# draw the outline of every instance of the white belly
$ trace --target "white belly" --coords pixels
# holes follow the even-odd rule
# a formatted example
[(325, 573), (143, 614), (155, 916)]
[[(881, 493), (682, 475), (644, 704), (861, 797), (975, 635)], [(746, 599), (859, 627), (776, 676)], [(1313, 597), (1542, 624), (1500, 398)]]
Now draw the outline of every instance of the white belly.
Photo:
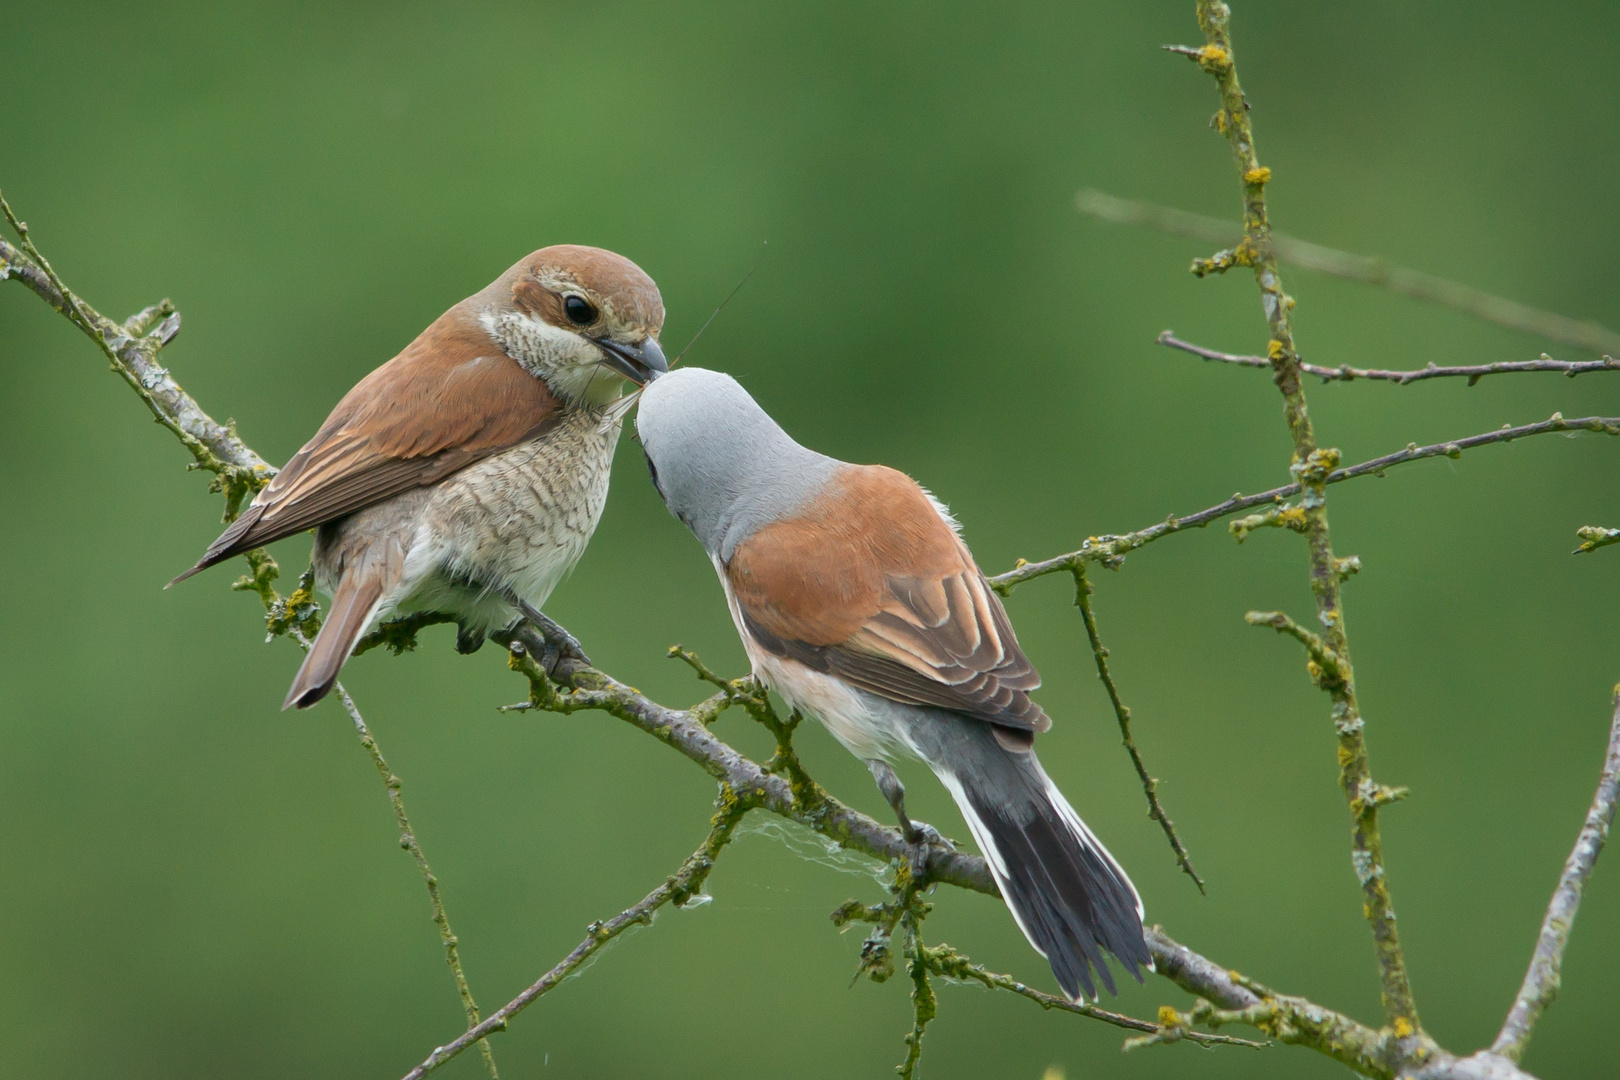
[(476, 463), (440, 485), (428, 503), (407, 558), (401, 608), (456, 611), (481, 628), (506, 624), (517, 614), (502, 594), (511, 593), (538, 609), (583, 555), (605, 506), (618, 427), (603, 429), (598, 415), (581, 410), (542, 438)]

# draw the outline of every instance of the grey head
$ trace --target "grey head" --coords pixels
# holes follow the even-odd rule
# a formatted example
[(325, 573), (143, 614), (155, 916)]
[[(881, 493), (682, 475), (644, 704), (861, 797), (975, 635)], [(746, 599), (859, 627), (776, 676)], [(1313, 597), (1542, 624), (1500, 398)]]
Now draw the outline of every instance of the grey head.
[(762, 527), (788, 517), (818, 494), (844, 463), (801, 446), (784, 431), (731, 375), (685, 366), (653, 380), (641, 391), (636, 428), (655, 484), (670, 511), (689, 528), (713, 557), (728, 563), (737, 545)]

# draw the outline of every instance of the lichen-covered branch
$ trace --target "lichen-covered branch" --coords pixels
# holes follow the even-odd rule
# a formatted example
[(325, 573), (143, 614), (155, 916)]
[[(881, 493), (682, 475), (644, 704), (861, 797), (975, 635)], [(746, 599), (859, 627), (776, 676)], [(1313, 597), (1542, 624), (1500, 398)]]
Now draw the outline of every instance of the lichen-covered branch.
[[(1034, 989), (1008, 975), (990, 971), (946, 944), (923, 948), (923, 958), (933, 974), (960, 982), (974, 982), (989, 988), (1007, 991), (1040, 1005), (1043, 1009), (1065, 1012), (1098, 1020), (1126, 1030), (1158, 1034), (1162, 1025), (1118, 1013), (1084, 1002), (1077, 1002)], [(1194, 1030), (1189, 1027), (1180, 1037), (1201, 1045), (1233, 1045), (1264, 1049), (1266, 1043)]]
[(1583, 541), (1571, 554), (1589, 553), (1603, 547), (1620, 542), (1620, 529), (1591, 526), (1583, 526), (1577, 530), (1577, 535)]
[(108, 359), (112, 367), (142, 399), (158, 422), (175, 435), (193, 456), (196, 466), (215, 474), (217, 488), (227, 496), (226, 517), (232, 517), (243, 500), (268, 482), (277, 471), (243, 443), (232, 429), (211, 419), (156, 360), (158, 353), (180, 330), (180, 315), (167, 300), (146, 309), (120, 325), (100, 314), (69, 290), (31, 240), (28, 228), (0, 195), (0, 211), (18, 234), (21, 250), (0, 238), (0, 282), (15, 277), (87, 334)]
[[(1620, 370), (1620, 362), (1608, 356), (1596, 361), (1569, 362), (1556, 360), (1544, 354), (1539, 359), (1528, 361), (1507, 361), (1479, 365), (1439, 366), (1432, 363), (1421, 369), (1401, 370), (1356, 368), (1346, 364), (1335, 368), (1305, 363), (1299, 365), (1301, 372), (1327, 382), (1363, 380), (1384, 381), (1402, 385), (1438, 378), (1459, 377), (1466, 378), (1468, 386), (1472, 386), (1488, 375), (1542, 372), (1558, 373), (1570, 378), (1589, 373)], [(1226, 353), (1184, 341), (1166, 329), (1156, 339), (1159, 344), (1209, 360), (1254, 368), (1271, 369), (1271, 360), (1260, 356)]]
[[(551, 680), (530, 658), (536, 646), (520, 641), (511, 665), (531, 681), (531, 700), (541, 708), (566, 713), (587, 709), (602, 710), (638, 727), (683, 753), (721, 782), (722, 798), (738, 799), (808, 827), (848, 849), (897, 865), (909, 874), (919, 853), (898, 832), (846, 807), (824, 792), (812, 810), (796, 807), (789, 781), (770, 773), (713, 735), (708, 727), (730, 703), (725, 689), (686, 711), (664, 707), (600, 671), (571, 659), (560, 660)], [(1403, 1061), (1425, 1063), (1424, 1080), (1529, 1080), (1528, 1075), (1496, 1057), (1484, 1064), (1447, 1053), (1425, 1034), (1403, 1035), (1392, 1029), (1372, 1030), (1344, 1015), (1303, 999), (1281, 996), (1180, 944), (1156, 926), (1146, 934), (1156, 971), (1189, 993), (1231, 1010), (1267, 1004), (1270, 1027), (1260, 1027), (1269, 1037), (1315, 1050), (1379, 1080), (1394, 1078), (1398, 1046), (1409, 1048)], [(918, 871), (930, 885), (951, 885), (991, 895), (998, 893), (982, 857), (930, 846)], [(899, 920), (899, 907), (879, 909), (852, 903), (835, 914), (835, 921), (889, 919), (890, 933)], [(1063, 1010), (1142, 1031), (1161, 1028), (1087, 1006), (1075, 1005)], [(947, 951), (934, 952), (933, 974), (978, 979), (973, 973), (951, 968)], [(1063, 1006), (1051, 1001), (995, 983), (1055, 1009)], [(694, 664), (722, 688), (732, 682)]]
[(1240, 1024), (1253, 1027), (1280, 1043), (1310, 1047), (1366, 1077), (1388, 1080), (1533, 1080), (1514, 1063), (1488, 1051), (1461, 1058), (1440, 1047), (1425, 1031), (1402, 1035), (1398, 1028), (1373, 1029), (1335, 1011), (1297, 997), (1282, 995), (1257, 981), (1222, 967), (1167, 937), (1158, 926), (1147, 931), (1147, 940), (1154, 957), (1156, 971), (1200, 1000), (1189, 1014), (1168, 1008), (1161, 1009), (1160, 1032), (1153, 1042), (1177, 1041), (1194, 1022), (1210, 1024)]
[[(530, 681), (532, 706), (563, 714), (592, 709), (603, 711), (635, 726), (686, 756), (729, 790), (765, 810), (801, 824), (846, 847), (883, 861), (909, 862), (918, 853), (894, 830), (847, 806), (820, 788), (795, 792), (793, 780), (749, 759), (708, 730), (719, 712), (734, 703), (724, 690), (688, 710), (671, 709), (654, 701), (602, 671), (569, 657), (560, 659), (550, 677), (533, 659), (535, 644), (516, 640), (509, 664)], [(930, 845), (923, 868), (929, 880), (999, 895), (981, 858)]]
[(1190, 857), (1157, 795), (1158, 780), (1150, 775), (1135, 743), (1131, 728), (1131, 711), (1123, 702), (1107, 663), (1109, 651), (1101, 641), (1090, 599), (1092, 587), (1086, 575), (1083, 561), (1073, 565), (1076, 593), (1076, 605), (1080, 610), (1099, 679), (1103, 683), (1115, 713), (1122, 740), (1140, 780), (1149, 806), (1149, 817), (1159, 823), (1174, 853), (1178, 865), (1192, 880), (1202, 894), (1206, 893), (1205, 884), (1191, 863)]
[[(921, 1052), (921, 1035), (934, 1014), (927, 973), (973, 979), (1070, 1012), (1141, 1031), (1157, 1030), (1155, 1025), (1105, 1010), (1044, 995), (1010, 979), (970, 964), (948, 946), (928, 947), (921, 944), (917, 925), (930, 907), (918, 900), (923, 889), (942, 883), (998, 896), (988, 868), (980, 857), (933, 844), (920, 850), (905, 841), (900, 832), (846, 807), (803, 774), (802, 767), (785, 765), (792, 729), (778, 719), (750, 676), (730, 681), (709, 670), (694, 654), (677, 646), (669, 650), (720, 692), (686, 710), (671, 710), (580, 661), (562, 658), (549, 676), (533, 659), (545, 643), (533, 640), (531, 628), (523, 627), (508, 643), (511, 667), (530, 681), (529, 707), (566, 715), (583, 710), (599, 710), (629, 722), (684, 753), (721, 782), (721, 806), (765, 810), (805, 826), (847, 848), (896, 865), (895, 902), (873, 907), (850, 901), (833, 914), (835, 925), (867, 921), (877, 926), (863, 951), (861, 971), (882, 983), (895, 971), (889, 942), (900, 931), (918, 1015), (907, 1041), (909, 1066), (914, 1069)], [(731, 705), (743, 706), (755, 720), (777, 734), (778, 748), (771, 761), (760, 766), (713, 735), (708, 727)], [(1159, 947), (1198, 956), (1159, 932)], [(1188, 1041), (1211, 1044), (1242, 1041), (1199, 1034)], [(1217, 966), (1198, 958), (1208, 969)]]
[[(1381, 286), (1410, 297), (1454, 308), (1486, 321), (1601, 354), (1620, 353), (1620, 333), (1591, 321), (1582, 321), (1534, 308), (1432, 275), (1392, 265), (1379, 258), (1352, 254), (1274, 232), (1270, 239), (1279, 262)], [(1242, 227), (1232, 222), (1141, 201), (1118, 198), (1088, 187), (1076, 194), (1076, 208), (1093, 217), (1121, 224), (1143, 225), (1236, 248), (1243, 238)]]
[(1421, 1027), (1400, 941), (1382, 853), (1377, 804), (1362, 795), (1372, 785), (1363, 721), (1359, 709), (1341, 594), (1341, 565), (1333, 551), (1326, 508), (1326, 480), (1338, 465), (1339, 452), (1318, 446), (1300, 379), (1300, 360), (1290, 320), (1294, 301), (1283, 291), (1265, 195), (1273, 173), (1258, 160), (1246, 99), (1238, 78), (1229, 26), (1230, 10), (1221, 0), (1197, 0), (1197, 16), (1206, 44), (1188, 52), (1217, 83), (1221, 105), (1213, 124), (1228, 140), (1240, 174), (1244, 205), (1243, 236), (1235, 250), (1236, 261), (1253, 269), (1271, 336), (1267, 350), (1276, 384), (1284, 399), (1284, 414), (1294, 447), (1291, 470), (1301, 487), (1304, 533), (1310, 556), (1310, 582), (1323, 632), (1323, 655), (1332, 654), (1339, 666), (1337, 678), (1319, 683), (1331, 695), (1334, 724), (1338, 739), (1339, 781), (1352, 813), (1352, 860), (1364, 899), (1364, 910), (1374, 938), (1387, 1021), (1400, 1038), (1414, 1038)]
[(1520, 1061), (1538, 1018), (1554, 999), (1560, 987), (1562, 959), (1579, 906), (1586, 881), (1607, 840), (1620, 796), (1620, 687), (1616, 690), (1606, 759), (1593, 800), (1550, 903), (1522, 986), (1501, 1030), (1490, 1050), (1515, 1062)]
[[(1250, 495), (1236, 494), (1212, 506), (1184, 516), (1174, 515), (1159, 523), (1133, 532), (1088, 537), (1078, 550), (1036, 562), (1021, 562), (1010, 571), (986, 579), (1003, 596), (1024, 582), (1055, 573), (1072, 573), (1074, 566), (1088, 562), (1116, 569), (1128, 553), (1170, 535), (1207, 524), (1256, 507), (1281, 508), (1279, 504), (1305, 490), (1300, 481)], [(1420, 446), (1414, 443), (1404, 449), (1350, 466), (1330, 470), (1322, 481), (1323, 487), (1366, 476), (1381, 476), (1388, 468), (1435, 457), (1459, 458), (1465, 450), (1542, 434), (1584, 431), (1613, 436), (1620, 435), (1620, 417), (1593, 416), (1569, 419), (1556, 412), (1549, 420), (1502, 428), (1450, 441)], [(1269, 524), (1304, 527), (1303, 512), (1293, 518), (1250, 522), (1244, 530)]]
[(1305, 647), (1309, 657), (1310, 673), (1314, 683), (1323, 686), (1342, 684), (1350, 677), (1350, 671), (1344, 662), (1319, 635), (1305, 629), (1285, 614), (1277, 611), (1268, 612), (1250, 611), (1245, 618), (1250, 625), (1271, 627), (1284, 634), (1295, 638)]
[(416, 650), (418, 631), (431, 626), (457, 622), (455, 615), (435, 611), (419, 611), (386, 620), (358, 640), (351, 654), (351, 659), (378, 647), (385, 647), (395, 656)]
[(902, 1080), (912, 1080), (922, 1052), (923, 1040), (927, 1027), (937, 1015), (937, 1001), (930, 979), (930, 967), (921, 938), (920, 929), (921, 920), (914, 910), (907, 909), (902, 916), (901, 921), (909, 977), (912, 985), (910, 993), (914, 1015), (912, 1031), (904, 1038), (907, 1048), (906, 1057), (896, 1071)]

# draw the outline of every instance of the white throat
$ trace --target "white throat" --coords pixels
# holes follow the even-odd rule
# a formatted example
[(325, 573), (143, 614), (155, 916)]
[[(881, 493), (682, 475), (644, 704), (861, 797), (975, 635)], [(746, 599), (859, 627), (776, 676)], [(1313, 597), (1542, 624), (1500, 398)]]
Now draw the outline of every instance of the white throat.
[(493, 339), (526, 370), (545, 381), (552, 390), (572, 404), (600, 408), (619, 398), (623, 391), (625, 378), (604, 364), (600, 348), (579, 334), (559, 327), (522, 311), (486, 312), (480, 314), (480, 321)]

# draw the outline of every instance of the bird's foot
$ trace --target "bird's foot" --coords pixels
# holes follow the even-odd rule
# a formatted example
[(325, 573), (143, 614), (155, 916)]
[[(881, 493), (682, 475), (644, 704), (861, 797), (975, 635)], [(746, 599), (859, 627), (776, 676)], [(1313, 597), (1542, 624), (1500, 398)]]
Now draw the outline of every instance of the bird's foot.
[(552, 672), (558, 659), (565, 657), (588, 665), (592, 663), (577, 639), (564, 628), (528, 602), (519, 601), (517, 605), (523, 616), (537, 628), (546, 641), (548, 654), (554, 649), (558, 654), (547, 667), (548, 674)]
[(908, 876), (914, 887), (920, 887), (929, 880), (931, 863), (936, 854), (954, 853), (958, 850), (953, 842), (928, 823), (902, 818), (901, 829), (903, 838), (909, 846), (906, 858)]
[(907, 842), (915, 847), (939, 846), (954, 854), (958, 849), (954, 843), (931, 824), (907, 819), (906, 824), (910, 829), (903, 828), (903, 834)]
[[(501, 633), (509, 639), (516, 637), (523, 641), (550, 678), (554, 677), (557, 665), (563, 657), (588, 665), (592, 664), (577, 639), (559, 624), (541, 612), (538, 608), (510, 592), (504, 592), (504, 598), (520, 612), (520, 618), (509, 628)], [(525, 621), (532, 626), (534, 632), (526, 632)]]

